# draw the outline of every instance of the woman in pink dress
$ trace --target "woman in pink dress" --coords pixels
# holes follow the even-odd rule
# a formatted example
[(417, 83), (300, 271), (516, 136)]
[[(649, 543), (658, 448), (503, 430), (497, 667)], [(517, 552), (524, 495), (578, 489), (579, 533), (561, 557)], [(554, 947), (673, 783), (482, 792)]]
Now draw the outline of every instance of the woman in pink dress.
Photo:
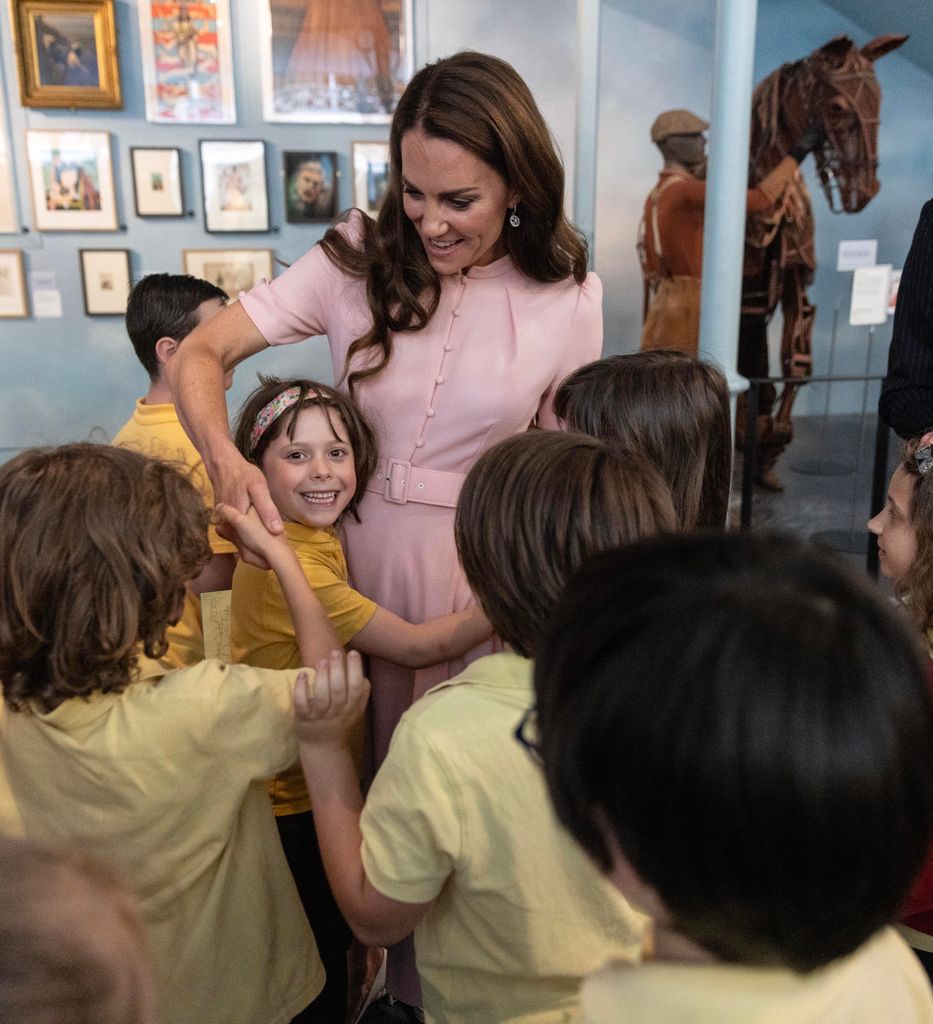
[[(586, 267), (586, 243), (564, 216), (564, 172), (548, 129), (526, 84), (508, 63), (486, 54), (463, 52), (422, 68), (402, 95), (391, 124), (389, 188), (376, 222), (355, 210), (278, 279), (260, 285), (187, 338), (169, 365), (179, 414), (203, 456), (218, 498), (243, 510), (253, 504), (271, 530), (282, 529), (260, 470), (244, 461), (230, 441), (222, 375), (264, 347), (327, 334), (336, 380), (351, 391), (377, 428), (382, 460), (360, 511), (361, 522), (343, 524), (351, 579), (358, 590), (412, 622), (466, 607), (473, 600), (458, 564), (453, 537), (455, 505), (463, 477), (483, 450), (532, 424), (556, 428), (551, 400), (567, 374), (600, 356), (602, 340), (601, 283)], [(397, 720), (413, 699), (491, 649), (486, 645), (463, 660), (416, 672), (373, 660), (371, 709), (375, 763), (380, 763)]]

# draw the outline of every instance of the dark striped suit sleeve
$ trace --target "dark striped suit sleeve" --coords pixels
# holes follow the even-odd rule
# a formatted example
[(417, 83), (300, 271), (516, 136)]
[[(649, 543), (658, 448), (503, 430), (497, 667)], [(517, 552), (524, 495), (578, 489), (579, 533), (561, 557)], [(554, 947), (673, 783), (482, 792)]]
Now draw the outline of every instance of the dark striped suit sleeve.
[(879, 401), (879, 417), (901, 436), (906, 438), (922, 434), (933, 427), (933, 199), (924, 205), (904, 267), (899, 287), (887, 370)]

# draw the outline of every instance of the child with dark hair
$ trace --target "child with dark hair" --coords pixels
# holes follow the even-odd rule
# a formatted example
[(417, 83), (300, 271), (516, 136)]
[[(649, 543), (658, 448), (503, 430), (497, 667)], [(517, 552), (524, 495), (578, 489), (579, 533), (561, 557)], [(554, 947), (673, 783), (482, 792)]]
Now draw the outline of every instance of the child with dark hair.
[(915, 1024), (933, 1021), (933, 998), (920, 966), (898, 934), (889, 928), (922, 863), (933, 827), (933, 715), (923, 660), (914, 635), (870, 588), (811, 545), (778, 536), (711, 535), (656, 538), (595, 558), (575, 577), (555, 611), (538, 651), (535, 672), (538, 744), (557, 816), (621, 892), (654, 919), (654, 959), (637, 967), (613, 965), (585, 982), (582, 998), (586, 1022), (737, 1024), (755, 1020), (815, 1024)]
[(454, 528), (459, 555), (471, 587), (495, 629), (511, 649), (476, 660), (460, 675), (430, 691), (403, 716), (363, 806), (346, 738), (363, 711), (368, 690), (357, 658), (348, 659), (349, 677), (337, 662), (319, 668), (314, 694), (296, 688), (301, 754), (327, 873), (340, 906), (360, 940), (376, 944), (395, 942), (413, 929), (427, 1021), (454, 1024), (527, 1020), (548, 1024), (574, 1019), (580, 978), (612, 956), (635, 960), (641, 954), (642, 922), (563, 834), (548, 804), (542, 773), (516, 738), (531, 703), (531, 661), (543, 626), (569, 575), (590, 554), (675, 525), (669, 491), (658, 473), (642, 456), (616, 450), (588, 436), (538, 431), (514, 436), (482, 454), (464, 481)]
[(681, 530), (725, 527), (730, 485), (732, 450), (729, 399), (726, 379), (715, 365), (676, 351), (656, 350), (608, 357), (585, 365), (567, 377), (556, 392), (554, 410), (565, 427), (645, 452), (670, 486)]
[[(491, 627), (477, 606), (420, 623), (408, 622), (352, 588), (337, 525), (345, 514), (358, 519), (357, 507), (376, 471), (378, 457), (376, 436), (367, 418), (353, 400), (335, 388), (313, 381), (260, 376), (260, 384), (246, 400), (238, 415), (233, 441), (244, 457), (261, 468), (284, 524), (285, 535), (344, 646), (415, 669), (457, 657), (491, 637)], [(328, 974), (325, 990), (308, 1012), (307, 1020), (327, 1022), (340, 1019), (347, 1005), (347, 953), (352, 937), (327, 885), (302, 772), (297, 760), (290, 770), (271, 780), (270, 789), (280, 836)], [(231, 610), (231, 649), (234, 662), (280, 669), (302, 664), (290, 613), (275, 574), (241, 563), (234, 574)], [(362, 729), (354, 737), (358, 763), (361, 767)]]
[[(160, 1020), (177, 1024), (282, 1024), (304, 1008), (322, 988), (324, 972), (281, 851), (262, 781), (297, 759), (291, 691), (300, 673), (207, 662), (169, 672), (158, 660), (167, 649), (166, 627), (180, 615), (187, 585), (209, 558), (206, 509), (193, 485), (172, 467), (129, 450), (77, 443), (59, 448), (26, 450), (0, 468), (0, 746), (0, 831), (21, 831), (34, 839), (80, 843), (122, 869), (139, 899), (157, 973)], [(254, 512), (248, 516), (222, 509), (245, 557), (273, 568), (290, 602), (303, 664), (314, 663), (338, 643), (285, 538), (269, 535)]]
[(155, 1024), (155, 992), (148, 952), (136, 902), (123, 882), (106, 866), (80, 851), (50, 846), (25, 839), (0, 836), (0, 1021), (21, 1024)]
[[(133, 415), (114, 437), (112, 444), (170, 463), (187, 475), (201, 495), (207, 509), (214, 505), (213, 490), (200, 455), (179, 421), (165, 369), (183, 340), (194, 328), (215, 316), (227, 302), (227, 294), (211, 283), (193, 276), (161, 273), (146, 276), (130, 291), (126, 313), (126, 327), (137, 356), (149, 377), (149, 387), (145, 396), (137, 400)], [(189, 582), (183, 615), (168, 631), (169, 649), (166, 656), (173, 667), (195, 664), (204, 658), (203, 636), (199, 597), (201, 593), (229, 589), (235, 565), (235, 545), (219, 535), (212, 524), (208, 533), (212, 556), (195, 579)], [(230, 388), (233, 377), (232, 371), (225, 380), (225, 387)]]

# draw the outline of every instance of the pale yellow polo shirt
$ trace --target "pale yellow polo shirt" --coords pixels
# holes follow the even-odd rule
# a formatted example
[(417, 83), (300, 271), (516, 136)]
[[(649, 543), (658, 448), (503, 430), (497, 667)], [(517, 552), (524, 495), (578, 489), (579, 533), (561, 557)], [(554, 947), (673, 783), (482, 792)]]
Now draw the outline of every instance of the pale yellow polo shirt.
[(890, 927), (879, 932), (854, 953), (804, 976), (785, 969), (726, 964), (692, 965), (659, 962), (608, 967), (584, 982), (582, 993), (585, 1024), (930, 1024), (933, 1020), (933, 1001), (926, 975), (907, 945)]
[[(231, 657), (233, 662), (278, 669), (299, 667), (300, 659), (292, 617), (275, 572), (261, 570), (240, 560), (234, 574), (231, 601)], [(285, 535), (296, 554), (305, 576), (327, 614), (341, 644), (345, 646), (371, 619), (377, 608), (376, 603), (357, 592), (349, 585), (347, 564), (339, 538), (334, 528), (318, 529), (306, 525), (286, 522)], [(276, 815), (293, 814), (309, 810), (310, 804), (300, 764), (296, 764), (268, 783)], [(352, 739), (358, 767), (361, 762), (362, 726)]]
[(507, 651), (481, 658), (452, 680), (430, 691), (406, 712), (394, 734), (386, 760), (377, 773), (362, 814), (362, 856), (368, 880), (381, 893), (400, 902), (435, 902), (415, 930), (415, 945), (427, 1019), (440, 1024), (487, 1024), (517, 1021), (547, 1024), (578, 1020), (578, 992), (581, 979), (611, 958), (638, 959), (646, 919), (631, 908), (597, 870), (556, 821), (540, 767), (514, 737), (514, 730), (533, 699), (531, 662)]
[(324, 971), (282, 850), (262, 780), (296, 758), (291, 692), (296, 674), (209, 662), (167, 673), (156, 663), (144, 661), (140, 680), (121, 693), (72, 699), (46, 714), (14, 712), (0, 705), (0, 829), (44, 840), (74, 842), (120, 867), (138, 895), (157, 974), (161, 1024), (287, 1024), (323, 987)]
[[(163, 462), (174, 464), (184, 473), (199, 492), (207, 508), (212, 508), (214, 503), (213, 490), (201, 456), (183, 428), (173, 404), (147, 405), (143, 399), (138, 399), (132, 416), (113, 438), (112, 445), (132, 450)], [(165, 661), (173, 667), (182, 667), (196, 664), (204, 659), (203, 633), (199, 598), (188, 591), (181, 619), (167, 630), (169, 649)], [(235, 546), (221, 537), (213, 526), (209, 526), (208, 537), (212, 552), (216, 554), (235, 553)]]

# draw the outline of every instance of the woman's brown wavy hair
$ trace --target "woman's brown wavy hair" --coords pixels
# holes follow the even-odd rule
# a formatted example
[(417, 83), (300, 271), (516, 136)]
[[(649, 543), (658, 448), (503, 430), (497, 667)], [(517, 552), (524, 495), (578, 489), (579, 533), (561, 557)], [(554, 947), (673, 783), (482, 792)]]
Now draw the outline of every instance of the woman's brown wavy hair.
[(925, 631), (933, 627), (933, 469), (921, 474), (917, 458), (917, 451), (923, 446), (918, 436), (905, 442), (902, 469), (913, 481), (908, 511), (908, 518), (916, 536), (917, 552), (912, 564), (901, 580), (894, 582), (895, 589), (921, 630)]
[[(507, 249), (519, 271), (541, 283), (573, 278), (580, 284), (586, 278), (587, 246), (584, 237), (564, 216), (564, 169), (551, 134), (527, 86), (511, 65), (497, 57), (466, 50), (423, 67), (410, 82), (397, 105), (390, 132), (390, 165), (387, 192), (376, 222), (362, 214), (363, 234), (361, 249), (354, 246), (335, 227), (327, 231), (321, 243), (330, 260), (347, 274), (365, 279), (373, 327), (350, 345), (344, 371), (351, 393), (357, 383), (382, 371), (392, 353), (392, 333), (423, 330), (436, 311), (440, 295), (440, 278), (428, 261), (422, 242), (403, 208), (401, 141), (407, 131), (418, 128), (428, 137), (452, 141), (484, 161), (504, 178), (510, 192), (519, 194), (520, 227), (502, 226)], [(364, 368), (350, 372), (350, 364), (355, 356), (363, 356)]]
[(181, 615), (186, 582), (196, 576), (211, 554), (207, 539), (208, 514), (195, 487), (175, 468), (122, 448), (83, 443), (27, 450), (0, 468), (0, 679), (5, 703), (17, 712), (31, 704), (45, 712), (72, 697), (123, 690), (131, 681), (141, 647), (148, 657), (160, 657), (167, 649), (165, 629)]

